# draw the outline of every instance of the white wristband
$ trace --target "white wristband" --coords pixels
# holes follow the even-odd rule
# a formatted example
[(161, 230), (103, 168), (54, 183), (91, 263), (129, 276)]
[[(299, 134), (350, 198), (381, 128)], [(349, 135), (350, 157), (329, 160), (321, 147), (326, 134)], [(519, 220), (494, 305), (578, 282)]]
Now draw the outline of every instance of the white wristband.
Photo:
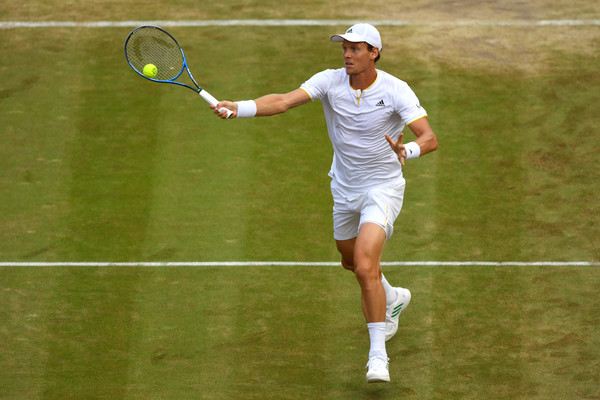
[(407, 153), (406, 160), (411, 159), (418, 158), (420, 155), (420, 147), (417, 143), (413, 141), (408, 143), (404, 145), (405, 148)]
[(239, 101), (235, 103), (238, 105), (237, 116), (236, 118), (251, 118), (255, 116), (257, 111), (257, 107), (255, 101), (253, 100), (249, 100), (245, 101)]

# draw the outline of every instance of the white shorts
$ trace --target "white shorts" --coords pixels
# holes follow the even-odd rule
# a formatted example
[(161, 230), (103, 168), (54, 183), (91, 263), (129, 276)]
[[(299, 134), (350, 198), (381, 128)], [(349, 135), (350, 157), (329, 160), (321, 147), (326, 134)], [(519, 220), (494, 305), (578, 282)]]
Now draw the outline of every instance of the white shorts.
[(367, 222), (374, 223), (382, 227), (386, 233), (387, 240), (390, 238), (393, 232), (393, 225), (402, 208), (405, 185), (404, 181), (388, 187), (380, 187), (371, 189), (366, 192), (358, 193), (354, 193), (343, 189), (333, 181), (331, 183), (331, 190), (334, 202), (333, 211), (334, 240), (347, 240), (357, 237), (361, 226)]

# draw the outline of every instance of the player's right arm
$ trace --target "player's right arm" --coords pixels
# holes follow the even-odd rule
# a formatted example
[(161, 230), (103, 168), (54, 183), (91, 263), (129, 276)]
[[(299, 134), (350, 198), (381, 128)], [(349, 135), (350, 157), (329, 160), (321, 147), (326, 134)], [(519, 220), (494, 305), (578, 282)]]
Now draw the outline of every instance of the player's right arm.
[[(255, 116), (269, 116), (283, 113), (292, 108), (311, 102), (311, 99), (307, 92), (303, 89), (300, 88), (284, 94), (270, 94), (253, 100), (256, 106), (256, 111)], [(230, 101), (221, 101), (216, 106), (211, 106), (215, 114), (224, 119), (228, 118), (226, 110), (218, 111), (223, 107), (234, 112), (233, 113), (232, 118), (238, 118), (238, 104)]]
[(311, 99), (306, 91), (300, 88), (285, 94), (272, 94), (264, 96), (255, 100), (257, 107), (257, 116), (268, 116), (283, 113), (290, 109), (310, 102)]

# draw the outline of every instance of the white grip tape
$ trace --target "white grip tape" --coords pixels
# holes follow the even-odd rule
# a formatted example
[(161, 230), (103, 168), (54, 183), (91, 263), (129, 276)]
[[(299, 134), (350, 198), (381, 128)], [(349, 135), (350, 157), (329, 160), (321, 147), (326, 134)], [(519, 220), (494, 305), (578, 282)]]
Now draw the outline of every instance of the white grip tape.
[[(211, 95), (211, 94), (204, 90), (201, 90), (199, 93), (202, 98), (212, 105), (215, 106), (218, 104), (218, 100)], [(226, 110), (227, 112), (227, 118), (230, 118), (233, 112), (223, 107), (222, 108), (218, 110), (221, 111)]]
[(199, 93), (208, 103), (214, 106), (215, 106), (218, 104), (218, 100), (211, 95), (211, 94), (204, 90), (201, 90)]

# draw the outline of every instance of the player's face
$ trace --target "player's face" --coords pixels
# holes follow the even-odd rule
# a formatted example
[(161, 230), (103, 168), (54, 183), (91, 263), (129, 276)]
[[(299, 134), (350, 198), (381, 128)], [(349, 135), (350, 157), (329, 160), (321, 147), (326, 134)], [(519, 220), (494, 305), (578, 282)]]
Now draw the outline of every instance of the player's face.
[(346, 71), (348, 75), (359, 75), (375, 65), (370, 62), (375, 59), (377, 55), (377, 51), (374, 47), (373, 51), (369, 51), (367, 44), (363, 42), (359, 43), (344, 41), (342, 46), (343, 50), (343, 55)]

